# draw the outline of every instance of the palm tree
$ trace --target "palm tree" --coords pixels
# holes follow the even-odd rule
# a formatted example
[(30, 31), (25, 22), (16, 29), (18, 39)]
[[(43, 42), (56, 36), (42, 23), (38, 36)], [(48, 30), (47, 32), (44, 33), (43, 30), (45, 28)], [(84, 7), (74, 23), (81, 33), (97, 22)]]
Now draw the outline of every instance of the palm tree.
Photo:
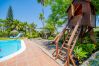
[(38, 3), (41, 3), (42, 7), (42, 13), (39, 14), (39, 19), (41, 20), (43, 27), (44, 38), (47, 38), (47, 36), (45, 32), (44, 25), (45, 27), (44, 22), (44, 10), (45, 2), (49, 1), (47, 0), (38, 0)]
[(36, 31), (35, 28), (36, 28), (36, 24), (34, 22), (32, 23), (27, 25), (29, 34), (32, 36), (32, 33)]
[(39, 14), (39, 18), (41, 21), (43, 25), (44, 28), (44, 0), (38, 0), (38, 3), (41, 3), (42, 7), (42, 13)]
[(26, 34), (28, 30), (27, 27), (28, 29), (28, 24), (29, 23), (25, 22), (23, 24), (23, 29), (25, 33)]
[(44, 0), (38, 0), (38, 3), (41, 3), (42, 7), (42, 12), (44, 15)]
[(42, 13), (39, 14), (39, 18), (41, 21), (44, 29), (44, 14)]
[(16, 28), (19, 32), (20, 31), (24, 28), (21, 26), (23, 26), (21, 22), (20, 21), (16, 21), (18, 22)]
[(34, 31), (35, 31), (35, 29), (37, 25), (33, 22), (29, 25), (31, 26), (31, 30)]
[(41, 20), (43, 27), (42, 32), (43, 30), (44, 35), (43, 38), (47, 38), (46, 37), (44, 26), (45, 26), (44, 23), (44, 14), (42, 13), (39, 14), (39, 19)]

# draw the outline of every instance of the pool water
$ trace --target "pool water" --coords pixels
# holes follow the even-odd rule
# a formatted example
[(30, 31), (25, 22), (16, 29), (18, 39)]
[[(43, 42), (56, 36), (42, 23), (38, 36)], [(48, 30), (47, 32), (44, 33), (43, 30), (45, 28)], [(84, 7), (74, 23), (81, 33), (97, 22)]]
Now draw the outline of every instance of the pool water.
[(21, 47), (21, 41), (19, 40), (0, 40), (0, 58), (2, 58), (14, 53), (18, 51)]

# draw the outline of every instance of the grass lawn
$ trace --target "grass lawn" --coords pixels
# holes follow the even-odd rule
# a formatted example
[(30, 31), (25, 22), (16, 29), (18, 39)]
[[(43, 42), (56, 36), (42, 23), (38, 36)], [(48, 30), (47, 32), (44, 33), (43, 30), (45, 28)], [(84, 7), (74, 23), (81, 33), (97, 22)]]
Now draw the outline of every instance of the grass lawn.
[(99, 27), (95, 27), (97, 28), (94, 28), (94, 31), (99, 31)]
[(20, 40), (25, 38), (10, 38), (0, 37), (0, 40), (10, 40), (19, 39)]
[(11, 40), (11, 38), (0, 37), (0, 40)]

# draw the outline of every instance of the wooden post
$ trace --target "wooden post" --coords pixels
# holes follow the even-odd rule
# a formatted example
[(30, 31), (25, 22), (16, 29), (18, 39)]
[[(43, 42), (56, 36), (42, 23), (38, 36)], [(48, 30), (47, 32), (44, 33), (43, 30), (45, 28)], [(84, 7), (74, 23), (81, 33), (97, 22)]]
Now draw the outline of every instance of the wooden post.
[(70, 54), (70, 48), (68, 46), (67, 53), (68, 53), (66, 58), (66, 62), (65, 62), (64, 66), (70, 66), (69, 62), (70, 64), (70, 57), (69, 52)]
[(67, 52), (68, 56), (67, 54), (67, 66), (70, 66), (70, 47), (69, 45)]
[(74, 6), (75, 5), (71, 4), (71, 9), (72, 13), (71, 11), (73, 17), (74, 15)]
[(55, 61), (57, 59), (58, 55), (58, 42), (56, 42), (56, 56)]

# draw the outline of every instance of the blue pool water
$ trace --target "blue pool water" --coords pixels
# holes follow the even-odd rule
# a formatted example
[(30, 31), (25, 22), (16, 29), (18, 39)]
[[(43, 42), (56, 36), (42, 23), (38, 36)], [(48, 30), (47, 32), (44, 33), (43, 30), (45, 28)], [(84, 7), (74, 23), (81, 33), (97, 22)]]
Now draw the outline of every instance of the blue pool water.
[(21, 41), (19, 40), (0, 40), (0, 58), (2, 58), (12, 54), (19, 50), (21, 47)]

